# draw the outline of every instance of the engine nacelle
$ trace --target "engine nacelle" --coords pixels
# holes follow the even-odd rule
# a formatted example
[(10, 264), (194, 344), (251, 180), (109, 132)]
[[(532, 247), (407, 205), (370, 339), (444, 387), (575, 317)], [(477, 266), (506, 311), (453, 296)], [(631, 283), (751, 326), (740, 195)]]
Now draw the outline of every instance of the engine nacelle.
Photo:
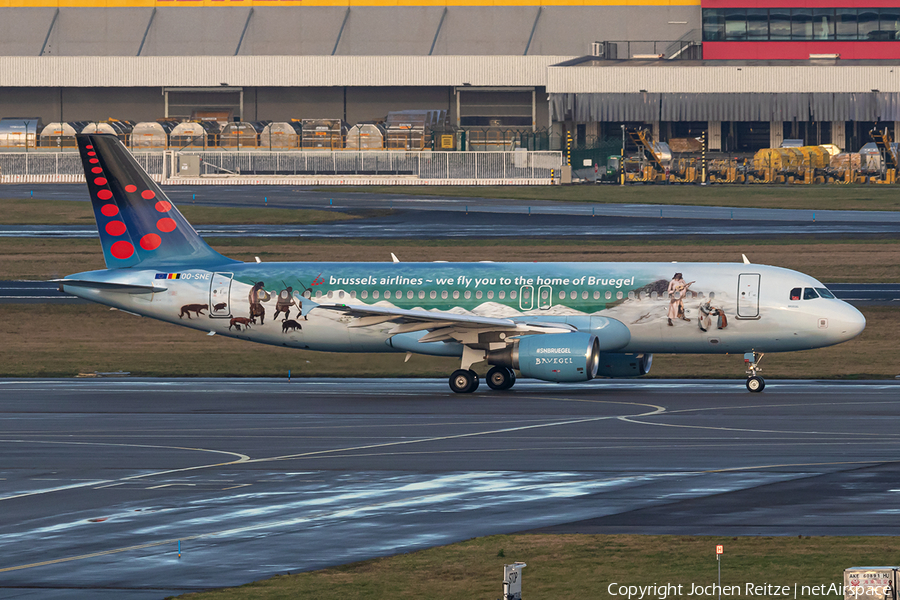
[(596, 375), (599, 363), (599, 342), (596, 336), (581, 332), (530, 335), (520, 338), (505, 350), (488, 353), (487, 360), (489, 364), (505, 366), (519, 370), (523, 376), (547, 381), (562, 382), (576, 382), (592, 380)]
[(620, 378), (637, 377), (647, 374), (651, 369), (653, 354), (601, 353), (599, 359), (598, 376), (614, 378)]

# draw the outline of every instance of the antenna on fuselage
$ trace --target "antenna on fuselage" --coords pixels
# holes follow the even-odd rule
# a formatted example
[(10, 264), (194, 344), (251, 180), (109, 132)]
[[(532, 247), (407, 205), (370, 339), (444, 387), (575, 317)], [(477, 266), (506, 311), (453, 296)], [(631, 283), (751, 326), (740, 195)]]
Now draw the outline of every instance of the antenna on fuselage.
[(392, 251), (391, 253), (392, 261), (395, 263), (399, 263), (400, 261), (397, 257)]
[(751, 262), (745, 254), (742, 254), (743, 263), (746, 264), (751, 264)]

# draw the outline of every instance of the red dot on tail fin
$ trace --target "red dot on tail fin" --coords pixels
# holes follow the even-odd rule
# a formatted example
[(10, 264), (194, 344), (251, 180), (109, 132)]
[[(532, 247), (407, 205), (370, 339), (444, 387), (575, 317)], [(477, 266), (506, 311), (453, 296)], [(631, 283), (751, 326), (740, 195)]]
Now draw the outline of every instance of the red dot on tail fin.
[(102, 173), (102, 168), (98, 166), (97, 167), (93, 167), (91, 170), (93, 173), (98, 174)]
[(101, 207), (101, 213), (105, 216), (112, 217), (118, 214), (119, 210), (117, 206), (113, 204), (108, 204)]
[(95, 178), (94, 183), (97, 185), (106, 185), (107, 183), (107, 179), (103, 177), (99, 177)]
[(167, 233), (173, 231), (176, 227), (176, 223), (173, 219), (169, 218), (163, 218), (158, 220), (157, 225), (158, 229), (163, 232)]
[(161, 245), (161, 239), (159, 235), (152, 233), (143, 236), (140, 241), (140, 246), (145, 250), (154, 250)]
[(159, 212), (168, 212), (172, 207), (171, 203), (164, 201), (158, 201), (155, 206), (156, 210)]
[(94, 148), (92, 145), (88, 145), (87, 144), (86, 149), (91, 150)]
[(87, 153), (89, 154), (87, 155), (92, 156), (96, 156), (96, 152), (91, 151)]
[(122, 259), (126, 259), (132, 256), (134, 252), (134, 248), (131, 243), (123, 240), (120, 240), (111, 245), (110, 252), (115, 258)]
[(136, 192), (137, 188), (134, 184), (130, 184), (125, 186), (125, 188), (124, 188), (126, 192), (131, 193)]
[(97, 197), (102, 200), (107, 200), (111, 199), (113, 195), (111, 191), (107, 189), (102, 189), (97, 192)]
[(99, 159), (95, 158), (90, 158), (89, 161), (90, 163), (95, 164), (99, 163)]
[(142, 198), (149, 200), (154, 198), (156, 193), (151, 190), (146, 190), (142, 192), (141, 193)]
[(123, 234), (126, 230), (125, 224), (121, 221), (112, 221), (106, 224), (105, 229), (108, 234), (114, 236), (118, 236)]

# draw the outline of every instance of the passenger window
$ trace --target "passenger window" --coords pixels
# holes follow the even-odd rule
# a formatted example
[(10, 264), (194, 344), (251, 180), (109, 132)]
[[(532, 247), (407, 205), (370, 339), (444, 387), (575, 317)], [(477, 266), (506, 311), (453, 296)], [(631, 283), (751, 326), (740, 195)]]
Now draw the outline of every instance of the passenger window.
[(606, 291), (605, 294), (605, 298), (606, 300), (610, 300), (612, 297), (612, 295), (611, 291)]
[(829, 290), (825, 288), (815, 288), (815, 289), (819, 294), (822, 298), (830, 299), (834, 299), (836, 298), (833, 293)]
[(429, 295), (431, 299), (436, 299), (437, 295), (437, 292), (434, 290), (432, 290)]
[(503, 299), (505, 298), (505, 291), (501, 291), (499, 292), (498, 293), (498, 299), (502, 300)]
[(715, 299), (716, 295), (715, 296), (715, 292), (710, 292), (709, 294), (709, 298), (711, 299)]
[(471, 297), (471, 291), (467, 290), (464, 294), (465, 299), (470, 299)]
[(316, 292), (316, 298), (321, 298), (322, 296), (322, 292), (323, 291), (319, 290), (317, 291)]
[(356, 291), (352, 291), (350, 294), (350, 296), (353, 300), (354, 299), (357, 297), (357, 293)]
[(333, 291), (328, 291), (327, 294), (327, 296), (329, 299), (333, 298)]
[(599, 291), (595, 291), (593, 294), (593, 298), (594, 300), (598, 300), (600, 298), (600, 294)]
[(306, 290), (303, 292), (303, 296), (307, 298), (311, 298), (312, 294), (310, 290)]
[(372, 294), (373, 299), (378, 299), (380, 294), (379, 291), (375, 290)]
[(418, 298), (420, 299), (424, 299), (425, 297), (425, 292), (423, 291), (419, 291), (418, 294)]
[(618, 291), (617, 293), (616, 291), (616, 299), (619, 300), (623, 299), (623, 293), (622, 291)]
[(345, 294), (345, 292), (341, 291), (338, 294), (339, 298), (344, 298)]
[(572, 291), (570, 294), (570, 299), (574, 300), (575, 299), (577, 298), (577, 293), (576, 291)]
[(368, 297), (368, 292), (367, 290), (363, 290), (361, 293), (361, 298), (363, 299), (367, 299)]
[(493, 299), (494, 295), (494, 292), (492, 291), (488, 291), (487, 296), (488, 300)]
[(446, 290), (442, 291), (441, 296), (442, 299), (447, 299), (448, 297), (448, 292), (449, 291)]
[(633, 300), (635, 299), (635, 294), (633, 291), (629, 291), (631, 292), (628, 292), (628, 299)]
[(479, 290), (475, 293), (476, 299), (481, 299), (483, 295), (483, 292)]
[(819, 297), (814, 288), (804, 288), (803, 299), (806, 300), (814, 299)]
[(801, 296), (801, 288), (793, 288), (790, 293), (790, 299), (791, 301), (795, 301), (800, 300)]
[(560, 291), (559, 294), (559, 298), (561, 299), (565, 299), (566, 295), (565, 291)]
[(460, 295), (459, 291), (455, 291), (457, 290), (453, 291), (453, 299), (458, 299)]
[(588, 298), (588, 293), (587, 291), (583, 291), (582, 294), (582, 298), (583, 300), (587, 300)]
[(412, 299), (414, 295), (414, 292), (411, 290), (410, 289), (407, 293), (407, 297), (408, 299)]
[(517, 296), (517, 292), (515, 291), (511, 291), (510, 294), (510, 299), (514, 300)]

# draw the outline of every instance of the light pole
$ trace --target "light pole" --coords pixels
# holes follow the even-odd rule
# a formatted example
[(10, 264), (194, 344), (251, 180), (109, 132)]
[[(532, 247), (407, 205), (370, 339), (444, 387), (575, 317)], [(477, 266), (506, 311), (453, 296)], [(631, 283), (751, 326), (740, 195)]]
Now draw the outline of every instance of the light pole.
[(625, 145), (625, 126), (624, 122), (621, 126), (622, 134), (622, 143), (620, 161), (620, 185), (623, 186), (625, 185), (625, 167), (624, 163)]

